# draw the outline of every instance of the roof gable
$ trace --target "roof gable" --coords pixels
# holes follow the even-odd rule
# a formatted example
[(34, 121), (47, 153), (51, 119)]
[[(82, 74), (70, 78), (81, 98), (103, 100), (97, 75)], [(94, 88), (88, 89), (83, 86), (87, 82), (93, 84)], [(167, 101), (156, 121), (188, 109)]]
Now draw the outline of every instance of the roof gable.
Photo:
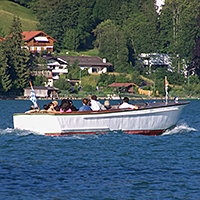
[[(35, 91), (38, 90), (43, 90), (54, 91), (58, 91), (59, 89), (54, 87), (50, 87), (40, 86), (33, 86), (33, 88)], [(24, 90), (31, 90), (31, 87), (26, 87), (28, 88), (24, 88)]]
[(58, 62), (59, 63), (68, 65), (67, 61), (64, 60), (58, 57), (55, 57), (49, 54), (45, 55), (42, 56), (42, 57), (45, 61), (49, 62), (47, 61), (53, 60)]
[(22, 35), (26, 36), (24, 38), (24, 40), (29, 41), (35, 37), (40, 36), (45, 36), (49, 39), (51, 39), (56, 42), (56, 40), (42, 31), (26, 31), (22, 32)]
[(128, 87), (133, 85), (137, 87), (139, 87), (139, 86), (133, 83), (113, 83), (108, 86), (110, 87)]
[(60, 58), (68, 62), (68, 60), (70, 64), (74, 64), (72, 63), (77, 60), (79, 61), (79, 66), (112, 66), (112, 64), (108, 62), (104, 62), (102, 58), (98, 57), (82, 56), (58, 56), (58, 58)]

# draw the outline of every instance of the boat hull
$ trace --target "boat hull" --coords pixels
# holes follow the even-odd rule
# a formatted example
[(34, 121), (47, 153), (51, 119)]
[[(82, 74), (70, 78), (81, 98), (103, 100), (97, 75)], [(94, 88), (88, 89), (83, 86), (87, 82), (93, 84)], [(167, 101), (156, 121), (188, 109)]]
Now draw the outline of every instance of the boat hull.
[(186, 103), (181, 103), (168, 105), (162, 104), (164, 105), (146, 107), (135, 110), (125, 109), (127, 110), (120, 110), (118, 109), (114, 110), (91, 112), (74, 112), (65, 114), (57, 113), (45, 113), (23, 114), (14, 114), (13, 116), (14, 128), (18, 129), (29, 130), (40, 134), (51, 135), (81, 134), (93, 134), (99, 132), (104, 133), (115, 130), (121, 130), (126, 133), (133, 134), (156, 135), (162, 134), (166, 130), (176, 125), (177, 122), (183, 109), (189, 102), (184, 102)]

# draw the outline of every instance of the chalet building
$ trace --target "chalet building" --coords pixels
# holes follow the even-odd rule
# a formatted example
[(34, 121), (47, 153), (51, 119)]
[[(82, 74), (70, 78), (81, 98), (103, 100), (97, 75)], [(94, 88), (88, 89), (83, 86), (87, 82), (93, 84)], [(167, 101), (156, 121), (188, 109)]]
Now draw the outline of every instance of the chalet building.
[[(49, 98), (47, 97), (54, 98), (58, 98), (58, 93), (59, 89), (54, 87), (46, 87), (40, 86), (36, 86), (34, 87), (33, 87), (35, 94), (37, 98)], [(31, 93), (31, 87), (27, 87), (29, 88), (24, 88), (24, 97), (30, 97)]]
[(53, 46), (55, 41), (56, 43), (56, 40), (50, 36), (45, 33), (41, 31), (25, 31), (21, 34), (26, 37), (24, 37), (26, 48), (27, 48), (33, 53), (39, 52), (44, 50), (44, 51), (46, 50), (50, 52), (53, 52)]
[[(149, 90), (144, 90), (140, 87), (137, 85), (133, 83), (113, 83), (108, 86), (110, 87), (114, 87), (118, 88), (122, 87), (120, 88), (125, 88), (125, 91), (129, 93), (135, 94), (136, 93), (135, 88), (137, 88), (137, 90), (138, 94), (142, 95), (146, 95), (151, 96), (153, 93), (153, 91)], [(156, 91), (156, 94), (159, 95), (158, 91)]]
[(78, 64), (81, 70), (86, 69), (88, 69), (88, 72), (89, 74), (96, 73), (98, 74), (105, 73), (108, 71), (108, 67), (111, 67), (112, 65), (112, 64), (108, 62), (107, 63), (105, 58), (103, 59), (99, 57), (80, 56), (79, 56), (59, 56), (56, 58), (60, 58), (64, 60), (70, 64), (71, 66), (77, 59), (79, 63), (80, 64)]
[(43, 58), (45, 60), (47, 67), (47, 69), (51, 71), (51, 77), (47, 77), (49, 78), (53, 78), (51, 79), (55, 80), (59, 79), (61, 74), (67, 74), (68, 72), (68, 68), (67, 70), (68, 63), (64, 60), (58, 57), (54, 57), (50, 55), (44, 55)]
[(131, 93), (135, 93), (135, 87), (139, 88), (139, 86), (133, 83), (113, 83), (108, 86), (110, 87), (114, 87), (118, 88), (122, 87), (120, 88), (125, 88), (125, 91)]
[(31, 75), (34, 76), (42, 76), (42, 75), (48, 78), (48, 83), (46, 83), (46, 86), (53, 86), (53, 81), (59, 79), (61, 74), (67, 74), (68, 72), (68, 68), (67, 70), (68, 63), (60, 58), (54, 57), (50, 54), (46, 54), (42, 56), (43, 60), (43, 62), (38, 65), (36, 69), (35, 67), (34, 70), (31, 70)]

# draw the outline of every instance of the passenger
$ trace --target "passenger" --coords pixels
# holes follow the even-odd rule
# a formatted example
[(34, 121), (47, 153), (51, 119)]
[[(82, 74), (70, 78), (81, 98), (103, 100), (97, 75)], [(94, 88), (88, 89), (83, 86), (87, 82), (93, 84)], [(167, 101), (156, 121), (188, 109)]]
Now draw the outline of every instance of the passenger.
[(60, 111), (60, 106), (56, 105), (58, 106), (54, 107), (55, 111)]
[(64, 99), (61, 101), (61, 105), (60, 106), (65, 103), (68, 103), (68, 99)]
[(38, 112), (38, 109), (35, 108), (34, 105), (31, 105), (30, 108), (30, 110), (25, 112), (26, 114), (31, 113)]
[(78, 111), (90, 111), (93, 109), (91, 109), (89, 105), (88, 107), (89, 100), (86, 98), (85, 98), (82, 100), (83, 106), (80, 107)]
[(72, 101), (70, 100), (68, 100), (70, 107), (72, 111), (78, 111), (78, 109), (74, 106)]
[(88, 99), (88, 104), (87, 105), (91, 107), (91, 101), (92, 100)]
[(45, 105), (44, 103), (43, 108), (44, 109), (40, 110), (40, 113), (46, 113), (48, 109), (48, 105), (46, 103)]
[(174, 100), (175, 103), (178, 103), (178, 97), (175, 97)]
[(124, 97), (123, 102), (119, 107), (120, 109), (125, 108), (138, 109), (138, 107), (131, 104), (129, 104), (129, 98), (128, 97)]
[(53, 103), (54, 107), (55, 108), (58, 104), (58, 102), (56, 101), (51, 102)]
[(51, 101), (48, 105), (48, 111), (55, 111), (54, 106), (54, 105)]
[(44, 110), (48, 110), (48, 105), (46, 103), (43, 107)]
[(68, 99), (64, 99), (61, 101), (61, 105), (59, 106), (62, 106), (62, 104), (67, 103), (69, 104), (71, 110), (74, 111), (78, 111), (78, 109), (74, 106), (72, 101)]
[(97, 100), (97, 96), (96, 95), (92, 95), (91, 100), (91, 109), (94, 111), (105, 110), (107, 109), (103, 106), (105, 105), (103, 105), (98, 101)]
[(111, 109), (110, 103), (107, 99), (104, 103), (104, 107), (107, 109)]
[(60, 112), (72, 112), (72, 111), (69, 104), (67, 103), (63, 103), (60, 108)]

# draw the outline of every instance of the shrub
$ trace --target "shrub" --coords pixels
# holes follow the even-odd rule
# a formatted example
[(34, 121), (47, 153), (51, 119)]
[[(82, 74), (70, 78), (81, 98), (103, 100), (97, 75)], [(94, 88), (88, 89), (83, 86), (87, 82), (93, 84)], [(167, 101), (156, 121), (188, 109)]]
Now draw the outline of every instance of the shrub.
[(60, 89), (61, 90), (70, 90), (72, 87), (71, 83), (69, 83), (65, 78), (61, 78), (55, 81), (54, 82), (54, 86)]

